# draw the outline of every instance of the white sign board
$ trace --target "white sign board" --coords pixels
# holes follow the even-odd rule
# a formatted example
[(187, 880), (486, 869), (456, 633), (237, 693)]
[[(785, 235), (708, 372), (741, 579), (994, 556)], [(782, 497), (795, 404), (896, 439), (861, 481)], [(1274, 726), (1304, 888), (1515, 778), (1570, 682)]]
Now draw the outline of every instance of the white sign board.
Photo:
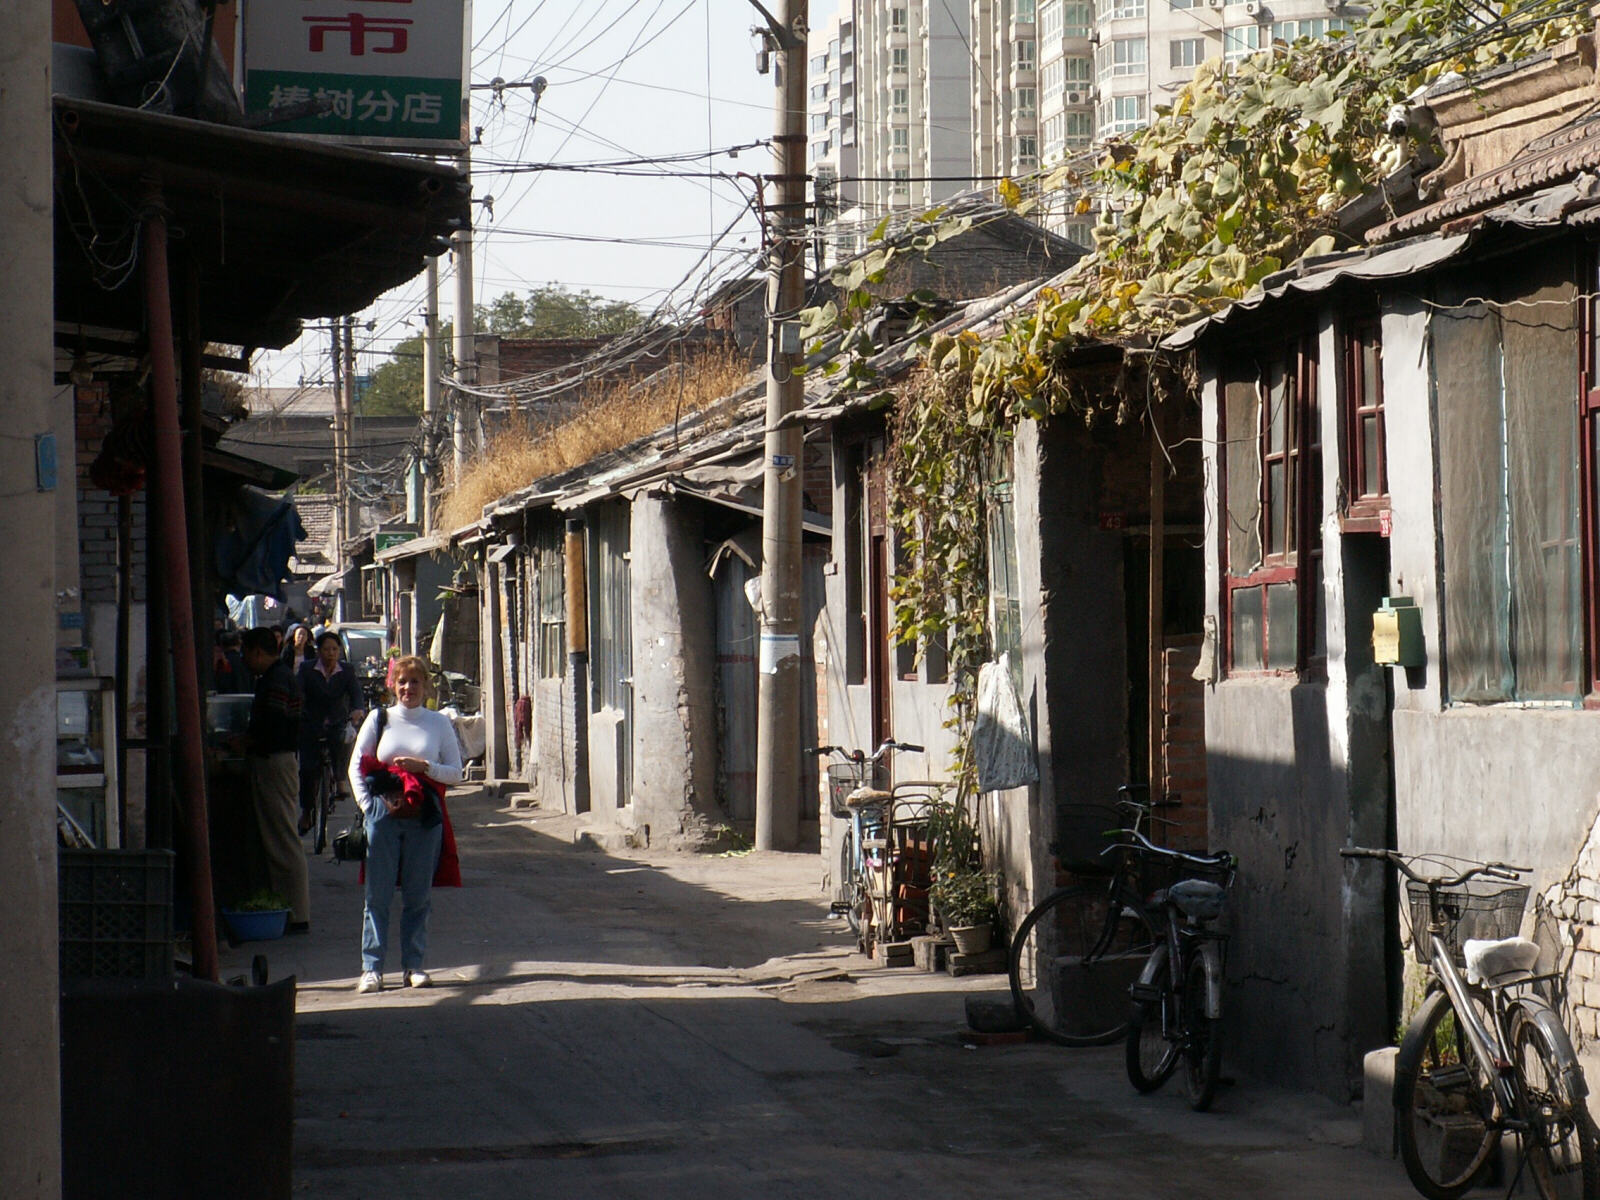
[(449, 149), (465, 146), (468, 117), (467, 27), (470, 14), (469, 0), (251, 0), (244, 6), (241, 53), (246, 111), (254, 116), (269, 114), (272, 109), (318, 101), (327, 110), (264, 125), (268, 131), (324, 135), (363, 144)]

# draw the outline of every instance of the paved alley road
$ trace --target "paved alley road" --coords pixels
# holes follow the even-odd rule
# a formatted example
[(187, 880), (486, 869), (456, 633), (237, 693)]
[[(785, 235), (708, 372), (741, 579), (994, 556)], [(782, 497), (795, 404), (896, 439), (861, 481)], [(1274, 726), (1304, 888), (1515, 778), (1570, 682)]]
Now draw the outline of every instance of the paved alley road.
[(1242, 1086), (1224, 1091), (1213, 1114), (1190, 1114), (1177, 1084), (1150, 1098), (1136, 1097), (1122, 1073), (1120, 1047), (1076, 1052), (1039, 1044), (969, 1048), (962, 1041), (964, 995), (1004, 988), (1004, 977), (956, 980), (876, 967), (855, 953), (841, 922), (828, 917), (815, 856), (772, 854), (701, 858), (646, 851), (611, 854), (574, 847), (569, 817), (503, 808), (482, 792), (465, 791), (452, 800), (467, 886), (436, 892), (429, 966), (435, 988), (358, 996), (360, 893), (353, 866), (313, 863), (313, 934), (227, 952), (224, 974), (243, 972), (253, 951), (268, 951), (273, 977), (298, 976), (295, 1191), (324, 1200), (496, 1200), (503, 1197), (716, 1200), (723, 1197), (781, 1198), (1160, 1197), (1207, 1200), (1287, 1196), (1303, 1200), (1414, 1196), (1398, 1166), (1354, 1149), (1356, 1115), (1320, 1102)]

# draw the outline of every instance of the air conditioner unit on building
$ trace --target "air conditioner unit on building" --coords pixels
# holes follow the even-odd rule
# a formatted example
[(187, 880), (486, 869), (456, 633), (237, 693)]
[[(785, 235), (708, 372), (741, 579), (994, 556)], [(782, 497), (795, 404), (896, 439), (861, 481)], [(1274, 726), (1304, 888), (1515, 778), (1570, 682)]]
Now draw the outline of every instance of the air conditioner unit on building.
[(1066, 103), (1069, 105), (1080, 105), (1085, 102), (1085, 98), (1083, 94), (1076, 91), (1066, 93)]
[(1247, 16), (1255, 17), (1261, 14), (1263, 6), (1259, 0), (1245, 0), (1244, 6), (1244, 11)]
[(1099, 29), (1089, 31), (1088, 40), (1091, 45), (1098, 45), (1101, 40), (1101, 35)]
[(1099, 87), (1090, 87), (1087, 93), (1087, 100), (1092, 103), (1096, 102), (1100, 99), (1101, 93)]
[(1221, 9), (1224, 5), (1224, 0), (1207, 0), (1208, 7), (1215, 9)]

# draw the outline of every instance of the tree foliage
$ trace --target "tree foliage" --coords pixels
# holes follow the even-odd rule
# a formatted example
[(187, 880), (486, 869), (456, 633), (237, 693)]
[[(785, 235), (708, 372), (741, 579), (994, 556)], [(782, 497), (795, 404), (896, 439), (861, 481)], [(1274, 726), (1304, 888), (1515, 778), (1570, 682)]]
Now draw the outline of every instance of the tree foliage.
[[(1108, 408), (1121, 420), (1165, 393), (1184, 390), (1171, 371), (1125, 368), (1111, 394), (1087, 394), (1061, 363), (1065, 349), (1093, 340), (1146, 349), (1181, 323), (1225, 306), (1297, 257), (1339, 245), (1334, 211), (1378, 183), (1411, 156), (1414, 146), (1387, 133), (1388, 109), (1449, 70), (1467, 77), (1587, 30), (1587, 7), (1569, 0), (1514, 0), (1497, 8), (1454, 0), (1375, 0), (1364, 23), (1329, 38), (1277, 44), (1238, 63), (1206, 62), (1146, 129), (1112, 145), (1087, 179), (1064, 166), (1046, 174), (1027, 190), (1007, 180), (998, 190), (1002, 201), (1024, 216), (1057, 189), (1070, 189), (1082, 214), (1099, 205), (1094, 251), (993, 334), (930, 337), (921, 367), (898, 396), (890, 496), (905, 552), (893, 592), (898, 636), (905, 640), (945, 632), (951, 640), (953, 722), (962, 734), (957, 766), (964, 766), (971, 714), (970, 673), (986, 656), (986, 588), (975, 573), (983, 559), (982, 464), (989, 449), (1010, 436), (1021, 418), (1079, 411), (1089, 420)], [(862, 319), (847, 307), (812, 320), (812, 332), (822, 334), (830, 321), (842, 331), (844, 351), (859, 356)], [(839, 368), (850, 386), (884, 388), (868, 369), (854, 363)], [(862, 278), (836, 281), (856, 289), (871, 279), (877, 259), (852, 267)]]
[(559, 286), (544, 286), (521, 295), (511, 292), (504, 293), (485, 307), (481, 305), (476, 312), (479, 329), (502, 336), (540, 338), (593, 337), (622, 333), (641, 325), (644, 316), (636, 306), (625, 301), (607, 299), (587, 290), (574, 292)]

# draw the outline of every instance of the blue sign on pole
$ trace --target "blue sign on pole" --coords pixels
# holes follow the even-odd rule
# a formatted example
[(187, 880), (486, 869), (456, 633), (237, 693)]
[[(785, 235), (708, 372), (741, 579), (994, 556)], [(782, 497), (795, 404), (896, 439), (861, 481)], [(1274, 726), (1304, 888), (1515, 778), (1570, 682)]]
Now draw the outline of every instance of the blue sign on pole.
[(36, 471), (36, 489), (41, 492), (55, 491), (58, 476), (56, 439), (52, 432), (35, 435)]

